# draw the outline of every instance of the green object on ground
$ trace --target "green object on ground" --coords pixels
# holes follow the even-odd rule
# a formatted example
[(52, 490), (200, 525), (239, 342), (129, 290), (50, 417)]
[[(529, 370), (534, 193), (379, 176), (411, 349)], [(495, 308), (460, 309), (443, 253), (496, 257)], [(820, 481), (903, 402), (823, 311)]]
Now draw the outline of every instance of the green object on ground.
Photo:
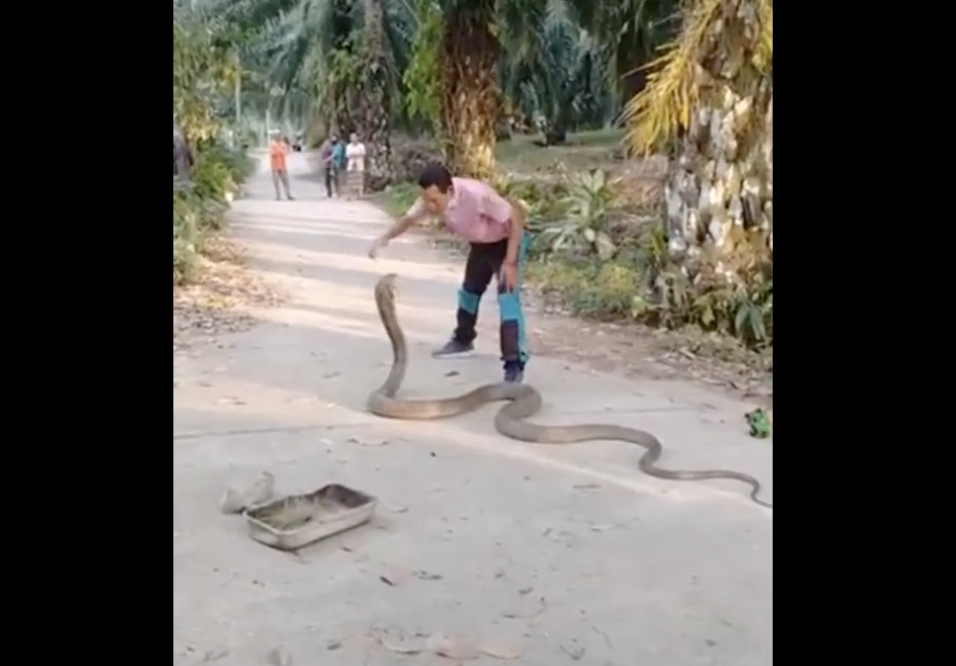
[(772, 431), (771, 423), (766, 412), (762, 409), (758, 408), (746, 414), (746, 418), (750, 428), (750, 436), (763, 439), (769, 437)]

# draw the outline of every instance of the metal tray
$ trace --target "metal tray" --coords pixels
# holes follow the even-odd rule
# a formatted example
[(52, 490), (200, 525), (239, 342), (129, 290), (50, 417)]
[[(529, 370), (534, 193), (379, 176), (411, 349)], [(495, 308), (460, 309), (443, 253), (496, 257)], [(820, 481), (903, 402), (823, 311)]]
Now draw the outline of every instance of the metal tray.
[(255, 540), (272, 547), (287, 551), (297, 549), (364, 524), (372, 518), (378, 501), (372, 496), (339, 484), (329, 484), (312, 493), (288, 496), (248, 509), (245, 513), (250, 535)]

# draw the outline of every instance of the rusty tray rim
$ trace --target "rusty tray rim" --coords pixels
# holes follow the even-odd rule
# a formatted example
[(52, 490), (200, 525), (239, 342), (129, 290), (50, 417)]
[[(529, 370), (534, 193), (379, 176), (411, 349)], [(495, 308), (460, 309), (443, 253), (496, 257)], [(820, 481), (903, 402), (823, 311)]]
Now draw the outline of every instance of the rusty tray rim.
[[(341, 483), (334, 482), (325, 484), (317, 489), (310, 492), (285, 495), (243, 510), (242, 514), (251, 525), (271, 533), (276, 536), (289, 536), (300, 535), (303, 531), (302, 527), (291, 529), (279, 529), (257, 518), (254, 513), (268, 510), (278, 505), (295, 499), (310, 500), (330, 488), (335, 487), (341, 488), (362, 498), (363, 502), (358, 506), (346, 509), (335, 515), (334, 522), (340, 522), (348, 520), (358, 514), (368, 513), (368, 517), (352, 526), (357, 526), (366, 520), (370, 519), (378, 503), (378, 499), (370, 494)], [(350, 528), (345, 528), (338, 531), (344, 531)]]

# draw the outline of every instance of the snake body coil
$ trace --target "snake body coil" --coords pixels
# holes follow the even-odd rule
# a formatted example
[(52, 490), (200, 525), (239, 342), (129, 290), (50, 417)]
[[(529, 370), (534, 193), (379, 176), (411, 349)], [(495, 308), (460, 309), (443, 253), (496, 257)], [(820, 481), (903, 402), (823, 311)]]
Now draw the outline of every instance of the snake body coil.
[(457, 397), (434, 399), (407, 400), (396, 397), (404, 379), (408, 361), (407, 345), (395, 311), (395, 274), (387, 274), (379, 280), (375, 289), (375, 299), (380, 317), (392, 344), (393, 362), (389, 374), (382, 386), (370, 395), (367, 405), (370, 412), (381, 417), (405, 420), (429, 420), (446, 418), (470, 412), (489, 402), (508, 401), (496, 414), (494, 424), (498, 432), (512, 439), (539, 444), (566, 444), (597, 440), (619, 440), (639, 445), (647, 449), (638, 462), (639, 469), (648, 475), (662, 479), (691, 481), (698, 480), (729, 479), (741, 481), (752, 486), (751, 499), (758, 504), (772, 509), (772, 505), (757, 497), (761, 487), (757, 478), (735, 471), (720, 470), (686, 471), (667, 470), (654, 466), (663, 453), (662, 443), (651, 433), (633, 428), (602, 424), (588, 424), (568, 426), (545, 426), (524, 421), (542, 408), (542, 397), (536, 389), (526, 384), (501, 383), (485, 385)]

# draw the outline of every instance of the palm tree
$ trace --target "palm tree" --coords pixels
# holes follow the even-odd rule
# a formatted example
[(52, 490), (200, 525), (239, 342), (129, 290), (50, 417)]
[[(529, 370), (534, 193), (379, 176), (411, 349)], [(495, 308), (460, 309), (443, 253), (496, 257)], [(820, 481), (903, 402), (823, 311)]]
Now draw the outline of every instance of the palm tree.
[(280, 91), (280, 99), (296, 92), (308, 94), (314, 99), (310, 133), (313, 138), (333, 132), (345, 134), (356, 130), (368, 145), (368, 164), (371, 186), (387, 182), (390, 166), (390, 121), (395, 111), (398, 74), (407, 56), (407, 8), (400, 2), (386, 8), (380, 0), (219, 0), (220, 13), (247, 31), (250, 52), (244, 62), (264, 73), (267, 80)]
[(565, 143), (567, 132), (587, 127), (601, 127), (616, 114), (617, 94), (607, 83), (607, 64), (601, 48), (595, 39), (572, 19), (564, 0), (549, 0), (547, 15), (534, 38), (536, 47), (531, 53), (524, 53), (519, 49), (509, 49), (502, 65), (501, 81), (506, 97), (525, 117), (536, 118), (542, 123), (546, 145)]
[(444, 16), (444, 32), (441, 46), (443, 67), (442, 76), (442, 126), (445, 142), (444, 150), (447, 162), (459, 174), (477, 177), (489, 177), (494, 171), (498, 93), (497, 79), (500, 48), (498, 38), (492, 31), (497, 23), (495, 0), (447, 0), (441, 3)]
[(620, 94), (623, 100), (629, 100), (644, 88), (647, 71), (641, 67), (652, 60), (658, 47), (674, 37), (679, 26), (679, 7), (682, 0), (620, 0), (608, 3), (585, 0), (568, 0), (568, 8), (577, 22), (588, 30), (602, 47), (609, 84)]
[(389, 183), (391, 174), (391, 134), (390, 129), (392, 112), (391, 95), (397, 84), (389, 58), (385, 30), (385, 22), (382, 0), (363, 0), (364, 18), (364, 36), (363, 53), (365, 78), (361, 86), (361, 103), (353, 113), (354, 126), (367, 146), (368, 187), (373, 191), (381, 189)]
[[(554, 67), (559, 57), (542, 53), (549, 43), (549, 36), (544, 30), (550, 16), (556, 13), (574, 17), (604, 47), (593, 49), (602, 55), (600, 66), (610, 89), (623, 89), (625, 99), (629, 99), (643, 78), (643, 72), (633, 72), (674, 28), (666, 19), (674, 13), (679, 0), (626, 0), (614, 3), (604, 3), (591, 0), (567, 0), (560, 2), (545, 0), (437, 0), (444, 17), (445, 29), (442, 45), (443, 79), (443, 124), (446, 156), (458, 172), (485, 177), (494, 170), (495, 124), (498, 114), (497, 71), (503, 43), (515, 61), (537, 64), (539, 77), (543, 66)], [(563, 104), (573, 95), (570, 86), (560, 92), (552, 85), (549, 100)], [(552, 122), (566, 123), (567, 119), (553, 113)], [(559, 77), (568, 71), (552, 71), (546, 75)], [(598, 68), (597, 57), (592, 65)], [(560, 129), (553, 138), (559, 138)]]
[(549, 5), (548, 0), (438, 0), (444, 19), (444, 29), (441, 47), (442, 77), (442, 127), (446, 160), (457, 173), (477, 177), (490, 177), (495, 167), (496, 122), (499, 114), (498, 74), (501, 62), (502, 42), (519, 53), (519, 60), (532, 59), (539, 47), (540, 28), (545, 21)]
[(672, 46), (655, 64), (646, 89), (627, 104), (628, 144), (635, 152), (650, 152), (672, 139), (677, 139), (666, 187), (668, 234), (672, 251), (699, 265), (708, 263), (725, 277), (744, 276), (766, 268), (772, 256), (772, 89), (773, 13), (772, 0), (695, 0), (684, 7), (680, 35)]

